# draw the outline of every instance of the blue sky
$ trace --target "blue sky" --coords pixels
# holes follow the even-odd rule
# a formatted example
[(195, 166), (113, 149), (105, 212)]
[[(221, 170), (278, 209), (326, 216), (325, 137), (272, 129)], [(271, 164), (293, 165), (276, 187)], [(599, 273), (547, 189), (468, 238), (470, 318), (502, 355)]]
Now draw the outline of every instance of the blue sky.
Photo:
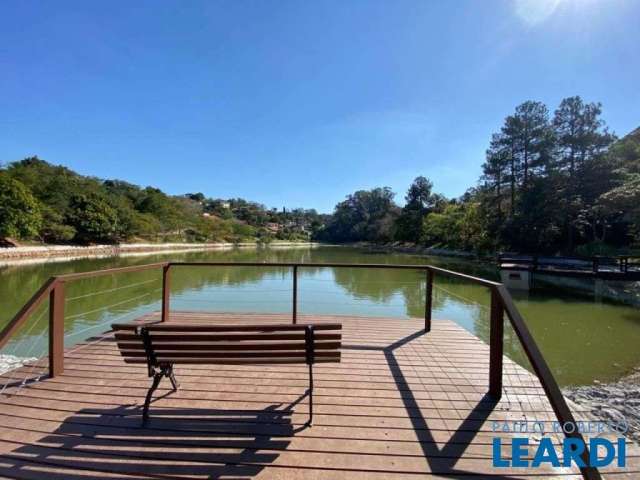
[(200, 191), (212, 197), (243, 197), (277, 207), (314, 207), (325, 213), (352, 191), (379, 186), (392, 186), (401, 204), (408, 185), (417, 174), (432, 178), (436, 191), (455, 197), (476, 184), (488, 140), (518, 103), (530, 99), (544, 101), (552, 111), (563, 97), (579, 94), (587, 101), (602, 101), (606, 122), (620, 136), (640, 125), (640, 0), (377, 1), (373, 0), (305, 1), (77, 1), (37, 2), (4, 0), (0, 6), (0, 161), (6, 162), (33, 155), (71, 167), (81, 173), (156, 186), (172, 194)]

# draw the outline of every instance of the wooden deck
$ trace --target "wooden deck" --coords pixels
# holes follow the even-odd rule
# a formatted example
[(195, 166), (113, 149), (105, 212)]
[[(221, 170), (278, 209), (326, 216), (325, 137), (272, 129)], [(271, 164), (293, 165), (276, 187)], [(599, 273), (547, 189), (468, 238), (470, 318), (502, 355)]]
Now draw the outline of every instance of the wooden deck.
[[(195, 365), (175, 368), (182, 388), (169, 395), (168, 381), (160, 386), (160, 398), (152, 404), (152, 418), (145, 427), (140, 424), (140, 408), (149, 383), (144, 365), (124, 365), (110, 332), (66, 351), (64, 375), (55, 378), (18, 384), (45, 371), (40, 365), (23, 367), (0, 377), (0, 384), (10, 384), (0, 396), (0, 478), (25, 479), (192, 479), (235, 478), (316, 479), (460, 478), (468, 476), (510, 478), (537, 476), (580, 478), (575, 470), (492, 468), (491, 441), (497, 435), (506, 443), (510, 434), (492, 432), (493, 421), (555, 420), (536, 377), (505, 358), (504, 396), (497, 406), (486, 397), (489, 347), (451, 321), (435, 320), (430, 334), (421, 334), (422, 320), (316, 316), (300, 316), (299, 323), (341, 321), (344, 329), (342, 364), (318, 364), (315, 369), (315, 419), (313, 427), (303, 428), (307, 417), (307, 374), (305, 365), (251, 366), (219, 366)], [(287, 322), (287, 315), (172, 313), (171, 321), (236, 323)], [(614, 470), (617, 477), (640, 478), (637, 450), (629, 447), (626, 472)], [(141, 318), (141, 322), (159, 319), (156, 314)]]

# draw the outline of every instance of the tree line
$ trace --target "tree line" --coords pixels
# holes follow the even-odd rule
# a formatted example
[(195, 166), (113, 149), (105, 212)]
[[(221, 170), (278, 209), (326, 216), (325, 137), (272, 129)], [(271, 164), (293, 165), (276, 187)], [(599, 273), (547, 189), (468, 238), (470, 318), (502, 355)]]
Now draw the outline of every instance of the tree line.
[(11, 163), (0, 169), (0, 239), (33, 240), (49, 243), (115, 243), (123, 241), (157, 241), (200, 242), (223, 241), (235, 242), (259, 240), (266, 243), (274, 239), (289, 240), (306, 240), (324, 223), (324, 217), (313, 210), (298, 209), (288, 210), (267, 209), (264, 205), (238, 198), (226, 200), (206, 198), (201, 192), (175, 196), (171, 196), (154, 187), (143, 188), (120, 180), (105, 180), (81, 175), (63, 166), (57, 166), (35, 157)]
[(65, 167), (53, 165), (34, 156), (0, 167), (0, 238), (28, 239), (52, 243), (111, 243), (123, 241), (185, 241), (304, 240), (311, 239), (336, 243), (359, 242), (400, 242), (426, 246), (488, 253), (502, 250), (535, 253), (604, 254), (628, 251), (636, 247), (640, 238), (640, 128), (619, 139), (605, 126), (600, 103), (587, 103), (577, 96), (563, 99), (552, 114), (542, 102), (528, 101), (516, 107), (489, 140), (479, 182), (459, 198), (448, 198), (433, 191), (433, 185), (426, 177), (417, 177), (407, 190), (403, 207), (396, 204), (394, 192), (388, 186), (355, 192), (337, 204), (332, 215), (322, 215), (311, 209), (267, 209), (264, 205), (242, 199), (214, 199), (197, 192), (173, 197), (152, 186), (144, 188), (119, 180), (105, 180), (80, 175)]
[(620, 139), (609, 131), (602, 117), (602, 104), (585, 102), (579, 96), (563, 99), (553, 113), (541, 102), (527, 101), (517, 107), (490, 139), (478, 184), (459, 198), (449, 199), (433, 192), (432, 182), (419, 176), (408, 189), (403, 208), (394, 203), (394, 193), (387, 187), (355, 192), (336, 205), (332, 218), (318, 234), (319, 239), (336, 242), (406, 242), (428, 246), (480, 252), (493, 252), (501, 250), (537, 253), (602, 254), (625, 251), (634, 248), (640, 238), (640, 128)]

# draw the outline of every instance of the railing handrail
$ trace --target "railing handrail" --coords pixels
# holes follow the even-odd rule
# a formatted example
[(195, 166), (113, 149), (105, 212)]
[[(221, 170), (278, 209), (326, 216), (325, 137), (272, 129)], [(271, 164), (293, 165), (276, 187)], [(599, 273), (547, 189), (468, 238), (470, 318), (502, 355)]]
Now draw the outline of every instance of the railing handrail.
[[(379, 268), (426, 271), (427, 275), (427, 292), (425, 304), (425, 332), (430, 331), (432, 304), (432, 284), (436, 273), (442, 275), (467, 281), (487, 287), (491, 290), (490, 381), (489, 391), (495, 400), (500, 400), (502, 385), (503, 327), (503, 312), (506, 312), (512, 326), (556, 416), (561, 425), (570, 424), (576, 425), (573, 415), (549, 367), (512, 299), (511, 295), (504, 285), (500, 283), (430, 265), (376, 264), (273, 262), (162, 262), (156, 263), (59, 275), (49, 278), (5, 327), (0, 334), (0, 349), (4, 346), (11, 337), (43, 301), (45, 296), (49, 293), (51, 305), (56, 305), (55, 312), (50, 309), (50, 343), (49, 361), (51, 374), (61, 373), (63, 368), (61, 337), (64, 325), (64, 282), (121, 273), (163, 268), (162, 320), (166, 320), (169, 314), (169, 295), (170, 291), (169, 270), (173, 267), (270, 267), (293, 269), (293, 320), (295, 324), (297, 312), (297, 272), (299, 268)], [(590, 480), (602, 478), (595, 467), (580, 467), (583, 477)], [(566, 436), (584, 440), (577, 428), (569, 432), (563, 429)], [(581, 455), (587, 466), (589, 453), (586, 445)], [(52, 330), (55, 325), (57, 339), (53, 338)], [(56, 345), (57, 352), (52, 352), (52, 345)]]
[(603, 255), (583, 256), (577, 255), (573, 256), (551, 255), (527, 254), (515, 254), (501, 253), (496, 256), (498, 262), (531, 262), (536, 261), (553, 262), (555, 261), (560, 262), (564, 261), (568, 262), (573, 261), (578, 262), (591, 263), (595, 261), (606, 262), (613, 264), (626, 261), (640, 260), (640, 255)]
[(129, 272), (142, 271), (152, 269), (161, 268), (167, 266), (170, 262), (158, 262), (156, 263), (118, 267), (107, 269), (82, 272), (58, 275), (55, 278), (62, 281), (71, 281), (79, 279), (96, 277)]
[(84, 278), (90, 278), (120, 273), (135, 271), (140, 271), (167, 266), (168, 262), (157, 263), (98, 270), (59, 275), (50, 277), (32, 296), (18, 312), (14, 316), (0, 332), (0, 348), (3, 348), (13, 335), (18, 330), (41, 303), (44, 299), (56, 286), (59, 282), (71, 281)]
[(501, 285), (501, 283), (449, 270), (431, 265), (423, 264), (386, 264), (364, 263), (339, 263), (285, 262), (169, 262), (168, 266), (212, 266), (227, 267), (244, 266), (251, 267), (255, 266), (260, 267), (279, 267), (290, 268), (297, 267), (320, 268), (374, 268), (412, 270), (431, 270), (449, 276), (479, 284), (489, 287), (495, 287)]
[(603, 274), (619, 276), (634, 273), (638, 273), (634, 268), (640, 266), (640, 262), (637, 261), (640, 257), (636, 256), (593, 256), (589, 257), (573, 256), (558, 256), (515, 254), (508, 254), (502, 253), (497, 255), (496, 260), (499, 268), (509, 270), (518, 270), (525, 269), (529, 271), (545, 273), (555, 271), (559, 267), (564, 274), (576, 273), (598, 275)]
[(522, 345), (536, 375), (539, 379), (547, 397), (548, 398), (556, 416), (562, 425), (566, 423), (571, 423), (575, 425), (575, 420), (548, 365), (531, 334), (523, 318), (514, 303), (512, 297), (504, 285), (500, 285), (497, 289), (500, 294), (503, 307), (519, 340)]
[(56, 277), (50, 277), (32, 296), (7, 324), (0, 333), (0, 349), (4, 347), (11, 337), (22, 325), (37, 308), (54, 287), (57, 281)]

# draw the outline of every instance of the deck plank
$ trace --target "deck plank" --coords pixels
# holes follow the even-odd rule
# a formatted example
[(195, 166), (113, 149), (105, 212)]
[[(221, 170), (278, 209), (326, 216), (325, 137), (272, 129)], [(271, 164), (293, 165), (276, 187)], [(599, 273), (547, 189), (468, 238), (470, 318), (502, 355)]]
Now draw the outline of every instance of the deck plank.
[[(338, 364), (318, 364), (314, 369), (314, 426), (303, 428), (307, 418), (307, 374), (305, 365), (188, 365), (175, 367), (182, 388), (173, 394), (162, 384), (152, 408), (152, 420), (144, 427), (140, 421), (140, 407), (149, 382), (144, 365), (124, 364), (110, 331), (65, 351), (65, 374), (55, 378), (28, 382), (21, 388), (22, 381), (46, 372), (44, 359), (0, 376), (0, 385), (9, 384), (0, 398), (0, 478), (106, 479), (189, 478), (349, 479), (486, 477), (507, 478), (529, 478), (533, 476), (580, 478), (577, 471), (546, 468), (532, 470), (492, 468), (493, 421), (550, 420), (555, 419), (537, 378), (505, 357), (503, 400), (496, 406), (486, 398), (488, 371), (488, 346), (451, 321), (434, 320), (431, 333), (421, 335), (422, 320), (302, 315), (299, 322), (343, 323), (342, 361)], [(278, 323), (289, 321), (286, 315), (213, 314), (197, 312), (172, 312), (171, 322), (191, 323), (216, 322), (223, 324)], [(627, 478), (637, 475), (638, 450), (629, 450)], [(138, 321), (158, 321), (158, 315), (151, 313)]]

